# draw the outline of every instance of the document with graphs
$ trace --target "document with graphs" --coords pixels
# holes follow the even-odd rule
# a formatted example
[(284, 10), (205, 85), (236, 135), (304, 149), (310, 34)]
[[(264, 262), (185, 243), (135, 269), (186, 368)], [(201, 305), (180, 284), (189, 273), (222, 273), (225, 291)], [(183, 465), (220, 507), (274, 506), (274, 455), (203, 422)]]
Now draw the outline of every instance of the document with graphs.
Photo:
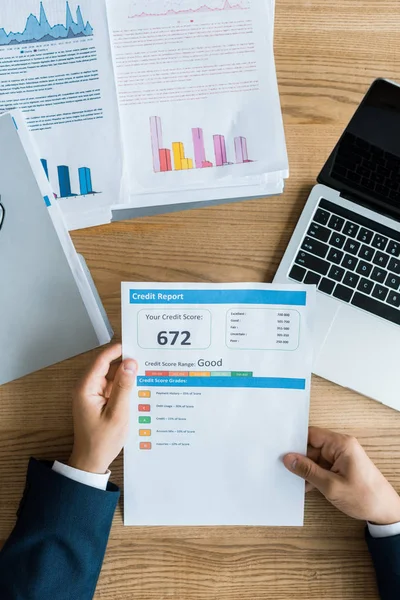
[(281, 193), (288, 173), (288, 163), (273, 55), (274, 0), (17, 0), (2, 0), (0, 19), (0, 113), (16, 109), (23, 110), (45, 172), (70, 230), (104, 223), (149, 211), (162, 212), (169, 207), (230, 200)]
[(139, 368), (136, 385), (132, 393), (129, 438), (124, 450), (125, 525), (168, 526), (234, 525), (273, 526), (298, 526), (303, 524), (304, 500), (304, 482), (286, 470), (281, 457), (290, 451), (306, 453), (312, 354), (311, 329), (315, 295), (314, 286), (280, 286), (265, 284), (122, 283), (122, 329), (124, 358), (136, 358)]
[[(284, 179), (288, 174), (288, 163), (273, 54), (274, 2), (270, 0), (108, 0), (108, 10), (128, 181), (128, 202), (135, 208), (234, 199), (282, 193)], [(113, 218), (119, 218), (115, 208)]]

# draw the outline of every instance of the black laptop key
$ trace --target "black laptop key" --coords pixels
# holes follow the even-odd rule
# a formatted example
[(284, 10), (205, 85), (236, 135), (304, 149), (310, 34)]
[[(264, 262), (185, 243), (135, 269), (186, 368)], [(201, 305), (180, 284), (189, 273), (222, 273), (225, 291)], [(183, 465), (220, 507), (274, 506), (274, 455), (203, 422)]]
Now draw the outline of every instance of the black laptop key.
[(328, 277), (338, 282), (341, 282), (345, 273), (345, 271), (343, 268), (332, 265), (329, 271)]
[(400, 293), (398, 292), (390, 291), (388, 296), (386, 300), (387, 303), (398, 308), (400, 307)]
[(365, 260), (370, 261), (372, 260), (375, 253), (375, 250), (370, 247), (371, 246), (362, 245), (360, 250), (358, 254), (359, 258), (361, 258)]
[(358, 265), (356, 269), (356, 272), (361, 275), (367, 278), (370, 274), (372, 269), (372, 265), (366, 262), (361, 260)]
[(307, 253), (301, 250), (296, 257), (295, 263), (307, 269), (309, 269), (322, 275), (326, 275), (331, 265), (326, 261), (322, 259)]
[(385, 270), (375, 266), (370, 276), (371, 279), (375, 281), (380, 283), (384, 283), (388, 274), (389, 273)]
[(347, 240), (344, 246), (344, 250), (349, 253), (356, 255), (359, 250), (361, 245), (360, 242), (351, 239), (347, 239)]
[(371, 241), (373, 237), (373, 232), (366, 229), (362, 227), (359, 232), (357, 236), (357, 240), (358, 240), (365, 244), (369, 244)]
[(299, 282), (302, 282), (307, 271), (304, 268), (297, 265), (294, 265), (291, 270), (289, 274), (289, 278)]
[(333, 232), (329, 241), (329, 243), (333, 246), (337, 248), (342, 248), (346, 240), (345, 236), (335, 232)]
[(301, 247), (301, 249), (305, 250), (319, 257), (324, 258), (328, 252), (329, 246), (313, 238), (306, 236)]
[(347, 287), (343, 285), (337, 284), (333, 294), (334, 297), (346, 302), (350, 302), (352, 296), (354, 292), (354, 290)]
[(378, 234), (375, 234), (373, 241), (371, 243), (372, 246), (380, 250), (385, 250), (386, 247), (388, 242), (388, 238)]
[(362, 278), (359, 283), (357, 289), (361, 291), (366, 294), (370, 294), (374, 286), (374, 283), (370, 280), (363, 278)]
[(374, 288), (371, 296), (383, 302), (385, 301), (389, 291), (388, 288), (385, 287), (378, 284), (376, 284)]
[(305, 284), (314, 285), (318, 285), (321, 279), (321, 275), (319, 275), (310, 271), (308, 271), (303, 283)]
[(396, 324), (400, 326), (400, 311), (393, 307), (383, 303), (368, 296), (356, 292), (351, 300), (351, 304), (357, 307), (373, 314)]
[(335, 282), (327, 278), (322, 278), (318, 286), (318, 290), (326, 294), (331, 294), (335, 286)]
[(325, 225), (327, 224), (331, 215), (328, 211), (318, 208), (314, 216), (313, 220), (320, 224)]
[(394, 259), (396, 258), (391, 258), (388, 265), (388, 269), (392, 272), (398, 274), (400, 274), (400, 260)]
[(317, 239), (323, 242), (327, 242), (331, 234), (331, 230), (330, 230), (322, 225), (315, 222), (313, 222), (310, 226), (308, 231), (308, 235)]
[(381, 251), (377, 251), (374, 257), (372, 262), (375, 264), (384, 268), (387, 266), (389, 260), (389, 256)]
[(335, 230), (336, 231), (341, 231), (345, 221), (344, 219), (336, 215), (332, 215), (328, 223), (328, 227)]
[(390, 188), (385, 185), (380, 184), (376, 184), (375, 189), (376, 192), (381, 196), (388, 198), (391, 190), (390, 189)]
[(361, 179), (362, 179), (361, 175), (358, 174), (350, 171), (348, 174), (347, 179), (354, 183), (359, 184), (361, 183)]
[[(333, 203), (325, 199), (321, 199), (319, 205), (320, 208), (338, 216), (342, 216), (346, 221), (350, 221), (361, 226), (361, 228), (356, 239), (366, 244), (370, 243), (375, 233), (381, 234), (389, 239), (394, 240), (400, 243), (400, 231), (391, 228), (378, 222), (358, 214), (343, 207)], [(400, 191), (400, 171), (398, 176), (399, 180), (397, 184)]]
[(400, 277), (391, 273), (389, 273), (386, 279), (385, 284), (385, 285), (394, 290), (398, 290), (400, 286)]
[(331, 248), (328, 254), (327, 259), (331, 262), (339, 265), (343, 258), (344, 254), (345, 253), (340, 250), (338, 250), (334, 248)]
[(393, 256), (398, 257), (400, 256), (400, 243), (390, 240), (388, 246), (386, 250), (389, 254)]
[(358, 261), (356, 257), (349, 254), (346, 254), (341, 264), (342, 267), (351, 271), (354, 271), (357, 265)]
[(343, 284), (355, 289), (360, 279), (359, 275), (357, 275), (354, 273), (347, 271), (343, 280)]
[(340, 163), (335, 163), (332, 173), (332, 177), (341, 180), (346, 179), (347, 177), (348, 172), (347, 165), (346, 161), (343, 161), (343, 164), (339, 162)]

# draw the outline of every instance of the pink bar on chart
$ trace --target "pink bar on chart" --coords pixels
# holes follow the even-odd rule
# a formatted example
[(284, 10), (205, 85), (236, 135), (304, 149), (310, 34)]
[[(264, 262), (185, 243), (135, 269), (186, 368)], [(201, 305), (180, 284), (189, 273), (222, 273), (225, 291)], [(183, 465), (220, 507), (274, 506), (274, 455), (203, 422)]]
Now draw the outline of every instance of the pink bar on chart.
[(160, 165), (160, 170), (161, 172), (172, 171), (171, 153), (170, 149), (160, 149), (159, 151)]
[(201, 166), (202, 168), (213, 167), (213, 163), (209, 161), (205, 160), (206, 161), (202, 161), (202, 165)]
[(202, 168), (202, 163), (206, 161), (204, 142), (203, 131), (201, 128), (192, 128), (192, 135), (194, 148), (195, 162), (196, 168)]
[(240, 163), (249, 162), (248, 160), (247, 141), (245, 137), (235, 137), (234, 139), (235, 151), (236, 163)]
[(152, 116), (150, 119), (151, 141), (153, 160), (153, 169), (155, 173), (160, 172), (161, 168), (160, 161), (160, 154), (159, 152), (163, 145), (162, 140), (162, 130), (161, 121), (160, 117)]
[(223, 135), (214, 135), (213, 137), (215, 157), (216, 161), (216, 166), (223, 166), (227, 161), (226, 154), (226, 150), (225, 139)]

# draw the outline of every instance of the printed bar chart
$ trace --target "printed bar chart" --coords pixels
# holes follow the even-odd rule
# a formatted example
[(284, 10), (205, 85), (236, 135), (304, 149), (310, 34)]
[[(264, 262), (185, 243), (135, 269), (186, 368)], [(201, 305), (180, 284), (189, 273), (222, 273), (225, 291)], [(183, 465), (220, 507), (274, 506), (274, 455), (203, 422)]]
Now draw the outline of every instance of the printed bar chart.
[(165, 147), (163, 140), (162, 124), (160, 116), (152, 116), (150, 119), (150, 128), (151, 146), (153, 162), (153, 169), (154, 173), (189, 170), (216, 167), (221, 167), (234, 164), (241, 164), (254, 162), (248, 158), (247, 139), (241, 135), (234, 138), (233, 148), (235, 156), (235, 163), (228, 160), (227, 144), (224, 135), (216, 134), (212, 136), (212, 147), (214, 154), (215, 164), (207, 159), (205, 142), (203, 129), (199, 127), (191, 128), (191, 134), (193, 145), (194, 158), (187, 157), (185, 153), (185, 147), (183, 142), (179, 141), (173, 141), (170, 148)]
[(214, 146), (214, 150), (216, 162), (216, 166), (222, 166), (227, 163), (226, 147), (225, 140), (224, 136), (220, 135), (213, 135)]
[(43, 159), (41, 159), (41, 162), (45, 172), (47, 179), (49, 179), (48, 165), (47, 160)]
[(63, 198), (75, 196), (77, 194), (72, 194), (71, 187), (69, 167), (64, 165), (62, 165), (57, 167), (59, 184), (60, 192), (60, 197)]
[(80, 185), (80, 194), (85, 195), (93, 193), (92, 182), (91, 177), (91, 173), (90, 169), (86, 167), (78, 168), (79, 179)]
[[(57, 171), (59, 191), (59, 198), (65, 198), (90, 195), (94, 195), (98, 193), (93, 188), (91, 170), (89, 167), (82, 167), (78, 168), (79, 193), (74, 193), (72, 190), (70, 167), (66, 165), (57, 165)], [(41, 162), (47, 178), (50, 181), (48, 160), (41, 158)], [(56, 193), (54, 197), (57, 197)]]

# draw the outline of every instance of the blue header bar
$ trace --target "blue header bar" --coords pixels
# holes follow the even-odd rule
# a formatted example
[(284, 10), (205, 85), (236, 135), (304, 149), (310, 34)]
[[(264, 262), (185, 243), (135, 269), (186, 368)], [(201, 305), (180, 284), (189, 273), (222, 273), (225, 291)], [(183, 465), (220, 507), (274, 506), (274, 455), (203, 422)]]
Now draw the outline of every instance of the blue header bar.
[(193, 304), (197, 305), (206, 304), (243, 304), (266, 305), (301, 306), (306, 306), (306, 292), (302, 291), (245, 290), (235, 290), (231, 289), (225, 290), (175, 290), (171, 289), (149, 290), (144, 289), (136, 290), (130, 289), (130, 304), (159, 304), (166, 305)]
[(157, 377), (137, 376), (137, 384), (140, 387), (179, 387), (198, 388), (202, 387), (213, 388), (249, 388), (306, 390), (306, 379), (284, 378), (246, 377)]

